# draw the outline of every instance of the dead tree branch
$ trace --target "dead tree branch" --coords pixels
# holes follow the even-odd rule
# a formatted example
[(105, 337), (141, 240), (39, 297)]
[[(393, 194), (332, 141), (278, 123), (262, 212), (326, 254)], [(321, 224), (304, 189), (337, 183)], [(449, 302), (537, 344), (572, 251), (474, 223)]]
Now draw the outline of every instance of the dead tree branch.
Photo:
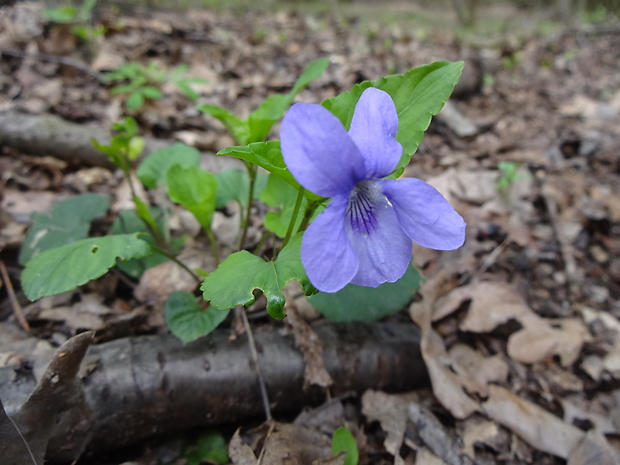
[[(229, 342), (229, 331), (219, 330), (211, 335), (186, 345), (171, 336), (145, 336), (121, 339), (91, 347), (82, 363), (81, 393), (72, 395), (74, 402), (55, 422), (45, 421), (51, 427), (46, 459), (56, 461), (69, 461), (77, 459), (85, 449), (90, 452), (115, 449), (157, 434), (197, 426), (235, 422), (262, 413), (262, 405), (256, 373), (253, 368), (246, 335)], [(353, 390), (379, 389), (392, 392), (405, 391), (428, 385), (428, 378), (419, 351), (419, 334), (416, 327), (410, 324), (384, 323), (379, 324), (322, 322), (313, 326), (323, 345), (325, 365), (334, 382), (332, 389), (334, 395)], [(293, 337), (272, 329), (255, 331), (256, 347), (273, 412), (293, 411), (324, 399), (324, 389), (304, 389), (304, 357), (295, 347)], [(41, 410), (24, 412), (30, 401), (21, 410), (15, 390), (35, 389), (32, 373), (17, 372), (12, 368), (0, 369), (0, 395), (8, 414), (18, 419), (26, 417), (32, 421)], [(37, 406), (46, 401), (40, 385), (37, 389)], [(12, 370), (12, 376), (7, 375), (6, 370)]]

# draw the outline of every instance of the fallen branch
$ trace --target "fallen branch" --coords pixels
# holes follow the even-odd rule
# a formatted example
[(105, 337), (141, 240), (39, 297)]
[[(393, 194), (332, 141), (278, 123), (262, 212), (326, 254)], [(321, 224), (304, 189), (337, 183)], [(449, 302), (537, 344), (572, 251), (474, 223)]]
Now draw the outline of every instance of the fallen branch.
[[(32, 115), (14, 110), (8, 110), (0, 113), (0, 147), (5, 146), (26, 154), (37, 156), (52, 156), (74, 165), (102, 166), (109, 168), (114, 167), (107, 156), (95, 149), (90, 142), (91, 137), (107, 145), (111, 138), (108, 130), (94, 126), (68, 122), (53, 115)], [(206, 159), (204, 167), (213, 172), (218, 172), (224, 169), (243, 166), (237, 160), (230, 157), (217, 157), (213, 155)], [(175, 141), (163, 140), (145, 136), (145, 148), (143, 153), (147, 154), (171, 144)]]
[[(85, 449), (89, 454), (121, 447), (156, 434), (202, 425), (212, 425), (235, 422), (262, 413), (260, 390), (245, 335), (234, 341), (228, 341), (229, 331), (219, 330), (208, 336), (185, 346), (172, 336), (146, 336), (121, 339), (91, 347), (82, 363), (83, 378), (81, 392), (72, 395), (71, 410), (61, 412), (51, 426), (46, 458), (53, 461), (69, 461), (77, 459)], [(410, 324), (386, 323), (375, 324), (322, 322), (313, 326), (323, 345), (325, 365), (334, 382), (332, 389), (334, 396), (347, 391), (373, 389), (395, 392), (409, 390), (428, 385), (428, 378), (419, 351), (419, 334), (416, 327)], [(276, 330), (259, 330), (254, 333), (261, 366), (273, 412), (294, 411), (324, 399), (324, 389), (304, 389), (304, 358), (295, 348), (293, 337), (281, 334)], [(32, 373), (15, 372), (13, 368), (3, 368), (0, 374), (0, 395), (8, 414), (17, 418), (29, 418), (29, 424), (36, 424), (36, 415), (46, 415), (43, 410), (23, 412), (25, 407), (34, 403), (28, 401), (20, 411), (15, 390), (35, 389)], [(40, 385), (37, 389), (37, 405), (46, 402)], [(61, 357), (57, 355), (51, 365), (56, 364)]]

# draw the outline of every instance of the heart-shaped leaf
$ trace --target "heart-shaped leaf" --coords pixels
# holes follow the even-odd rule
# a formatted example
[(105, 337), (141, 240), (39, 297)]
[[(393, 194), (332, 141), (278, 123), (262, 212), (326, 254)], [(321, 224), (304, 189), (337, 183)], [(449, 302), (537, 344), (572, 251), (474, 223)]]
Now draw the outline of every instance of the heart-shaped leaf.
[(31, 259), (26, 266), (21, 277), (23, 290), (29, 299), (35, 300), (41, 297), (57, 294), (71, 290), (103, 275), (116, 263), (117, 259), (124, 260), (143, 257), (152, 253), (150, 245), (135, 234), (124, 234), (85, 239), (43, 252)]
[(299, 252), (301, 244), (301, 234), (294, 237), (273, 262), (268, 262), (246, 251), (242, 251), (232, 254), (218, 267), (216, 271), (207, 276), (201, 287), (205, 299), (211, 301), (211, 305), (221, 310), (229, 309), (239, 305), (251, 305), (255, 299), (253, 291), (259, 288), (267, 298), (267, 311), (273, 318), (282, 319), (285, 315), (283, 310), (285, 301), (282, 290), (290, 280), (297, 280), (308, 295), (316, 291), (308, 279), (300, 259)]
[(165, 316), (168, 326), (174, 335), (178, 337), (182, 342), (187, 343), (210, 333), (225, 320), (229, 312), (210, 307), (206, 309), (202, 309), (193, 294), (185, 291), (175, 291), (170, 294), (165, 303)]

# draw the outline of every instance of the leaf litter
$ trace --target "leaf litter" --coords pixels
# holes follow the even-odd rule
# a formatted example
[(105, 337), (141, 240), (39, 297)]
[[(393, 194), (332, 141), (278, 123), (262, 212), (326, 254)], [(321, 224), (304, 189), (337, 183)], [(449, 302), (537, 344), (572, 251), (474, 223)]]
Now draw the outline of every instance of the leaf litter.
[[(40, 19), (41, 4), (20, 2), (0, 8), (0, 49), (32, 54), (45, 53), (70, 57), (91, 70), (103, 71), (133, 60), (171, 68), (182, 62), (191, 64), (188, 74), (209, 80), (197, 87), (203, 104), (218, 104), (245, 116), (272, 92), (287, 91), (309, 61), (329, 55), (332, 64), (323, 76), (300, 93), (298, 101), (316, 102), (347, 89), (356, 81), (380, 77), (392, 66), (396, 73), (435, 59), (468, 59), (464, 81), (474, 84), (458, 92), (432, 124), (406, 173), (424, 178), (445, 194), (469, 223), (468, 241), (461, 250), (443, 254), (416, 248), (413, 259), (429, 279), (408, 311), (423, 333), (421, 348), (433, 391), (397, 395), (368, 390), (356, 403), (347, 400), (331, 413), (330, 428), (347, 422), (364, 448), (362, 463), (487, 463), (596, 464), (618, 463), (620, 422), (620, 224), (618, 136), (620, 81), (616, 69), (620, 45), (617, 33), (583, 34), (568, 32), (524, 38), (508, 35), (501, 46), (457, 43), (450, 33), (438, 29), (427, 37), (412, 35), (410, 26), (377, 27), (366, 34), (356, 29), (356, 20), (288, 13), (240, 18), (204, 10), (189, 15), (145, 10), (104, 37), (91, 58), (63, 30)], [(121, 280), (107, 277), (87, 286), (84, 294), (26, 310), (27, 318), (36, 324), (32, 334), (46, 344), (35, 357), (32, 336), (12, 331), (0, 344), (4, 364), (22, 363), (31, 351), (39, 374), (56, 347), (80, 330), (114, 326), (108, 335), (166, 331), (161, 317), (164, 289), (193, 289), (193, 283), (181, 274), (173, 279), (164, 267), (144, 276), (137, 288), (120, 292)], [(49, 213), (54, 202), (77, 192), (113, 193), (117, 207), (130, 204), (116, 176), (106, 169), (45, 163), (5, 146), (1, 155), (0, 251), (14, 280), (20, 271), (10, 258), (15, 255), (33, 213)], [(55, 114), (69, 121), (107, 126), (121, 115), (121, 97), (111, 97), (93, 76), (72, 65), (6, 55), (0, 63), (0, 109)], [(218, 123), (199, 113), (173, 86), (165, 85), (163, 98), (136, 115), (146, 131), (157, 137), (191, 143), (208, 153), (233, 143)], [(234, 464), (255, 463), (262, 447), (272, 464), (329, 459), (329, 430), (311, 422), (295, 426), (283, 423), (249, 447), (235, 433), (228, 449)], [(501, 161), (515, 162), (526, 178), (516, 179), (505, 196), (497, 190)], [(219, 243), (235, 242), (237, 219), (220, 210)], [(211, 258), (189, 241), (184, 255), (201, 267)], [(8, 298), (0, 301), (3, 326), (15, 324)], [(515, 59), (515, 68), (507, 67), (505, 57)], [(304, 332), (305, 343), (311, 345), (312, 335)]]

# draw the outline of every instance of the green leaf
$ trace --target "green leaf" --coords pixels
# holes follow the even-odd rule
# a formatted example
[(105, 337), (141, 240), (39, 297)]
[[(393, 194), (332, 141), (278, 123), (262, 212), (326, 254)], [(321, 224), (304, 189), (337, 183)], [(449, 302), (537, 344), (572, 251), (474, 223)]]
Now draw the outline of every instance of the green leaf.
[(144, 97), (141, 92), (137, 91), (135, 91), (129, 95), (126, 101), (126, 103), (127, 109), (132, 110), (136, 110), (140, 108), (144, 105), (145, 99), (144, 101)]
[(218, 155), (226, 155), (241, 159), (260, 166), (274, 175), (279, 177), (297, 189), (300, 187), (286, 166), (281, 153), (279, 141), (270, 141), (266, 142), (260, 142), (252, 143), (246, 146), (236, 146), (224, 148), (218, 152)]
[(281, 290), (292, 280), (297, 280), (308, 295), (317, 291), (312, 286), (307, 277), (299, 255), (301, 240), (301, 234), (294, 237), (287, 246), (283, 248), (275, 262), (268, 262), (246, 251), (241, 251), (230, 255), (214, 272), (207, 276), (201, 287), (205, 300), (210, 300), (212, 306), (222, 310), (230, 309), (238, 305), (251, 305), (255, 299), (253, 292), (256, 288), (262, 290), (267, 299), (267, 311), (273, 318), (282, 319), (285, 315), (283, 311), (285, 300)]
[(19, 264), (24, 265), (34, 256), (40, 253), (87, 237), (91, 221), (106, 212), (109, 207), (109, 199), (98, 194), (85, 193), (56, 203), (49, 214), (38, 214), (34, 215), (32, 224), (23, 242), (19, 257)]
[(145, 203), (139, 197), (135, 196), (132, 198), (136, 208), (136, 212), (139, 217), (144, 223), (150, 227), (150, 230), (161, 237), (163, 237), (162, 228), (161, 230), (160, 226), (153, 216), (152, 217), (150, 206)]
[[(269, 206), (277, 209), (279, 211), (268, 211), (264, 220), (264, 224), (267, 229), (281, 238), (284, 238), (288, 229), (295, 207), (298, 191), (278, 177), (274, 175), (270, 176), (265, 189), (261, 195), (260, 200)], [(297, 231), (303, 218), (303, 214), (308, 204), (308, 200), (304, 197), (300, 209), (300, 213), (297, 218), (293, 231)]]
[(293, 100), (292, 96), (280, 94), (275, 94), (270, 96), (253, 112), (249, 116), (247, 121), (250, 133), (249, 142), (260, 142), (266, 139), (274, 123), (282, 117)]
[(166, 180), (168, 188), (168, 192), (171, 200), (182, 205), (193, 214), (198, 221), (205, 230), (210, 230), (212, 215), (215, 210), (217, 183), (215, 175), (196, 166), (189, 166), (173, 165), (168, 170)]
[(208, 429), (205, 433), (201, 434), (196, 444), (188, 448), (185, 457), (187, 461), (185, 465), (202, 465), (203, 463), (216, 464), (225, 464), (230, 462), (227, 452), (227, 445), (223, 435), (214, 429)]
[(432, 116), (438, 113), (451, 94), (461, 74), (464, 62), (436, 62), (412, 69), (403, 74), (387, 76), (375, 81), (365, 81), (354, 86), (351, 90), (332, 98), (326, 100), (321, 104), (339, 118), (345, 127), (349, 128), (357, 101), (365, 89), (369, 87), (375, 87), (385, 91), (390, 94), (395, 104), (399, 119), (399, 126), (396, 138), (403, 146), (403, 154), (396, 168), (397, 169), (407, 165), (412, 155), (416, 151), (425, 131), (429, 126)]
[[(112, 163), (126, 173), (128, 172), (130, 168), (127, 160), (123, 157), (123, 153), (119, 150), (110, 146), (103, 144), (99, 142), (96, 139), (92, 138), (90, 140), (91, 145), (97, 150), (105, 154), (109, 158)], [(111, 140), (114, 141), (114, 138)]]
[[(229, 202), (234, 201), (238, 202), (241, 206), (246, 206), (248, 201), (250, 180), (247, 170), (232, 168), (216, 174), (217, 182), (216, 209), (222, 208)], [(255, 183), (254, 192), (254, 199), (258, 199), (265, 188), (269, 177), (268, 173), (258, 172)]]
[(214, 117), (219, 120), (233, 137), (236, 143), (242, 145), (249, 143), (250, 133), (247, 121), (243, 119), (226, 109), (215, 105), (203, 104), (205, 105), (199, 105), (197, 108), (204, 113)]
[(349, 284), (336, 293), (320, 293), (309, 298), (309, 302), (324, 316), (335, 321), (375, 321), (400, 311), (411, 301), (421, 284), (422, 278), (416, 268), (410, 265), (403, 277), (395, 283), (385, 283), (376, 288), (366, 287)]
[(359, 451), (353, 434), (346, 428), (340, 427), (334, 431), (332, 439), (332, 451), (333, 455), (336, 455), (343, 451), (347, 453), (346, 454), (344, 465), (357, 465), (359, 461)]
[(190, 85), (195, 83), (198, 84), (209, 82), (205, 79), (199, 78), (183, 78), (175, 81), (175, 82), (179, 89), (190, 99), (194, 101), (200, 97), (200, 94), (195, 91)]
[(329, 60), (325, 58), (313, 62), (309, 64), (294, 85), (291, 91), (287, 94), (276, 94), (269, 97), (253, 112), (249, 116), (247, 121), (250, 133), (249, 142), (261, 142), (266, 139), (274, 123), (283, 117), (285, 112), (291, 104), (298, 92), (302, 90), (307, 84), (321, 75), (329, 64)]
[[(115, 235), (119, 234), (140, 233), (140, 237), (151, 245), (156, 245), (156, 242), (150, 233), (144, 222), (138, 215), (136, 210), (121, 210), (118, 213), (112, 225), (111, 234)], [(129, 276), (135, 279), (139, 278), (145, 270), (165, 262), (170, 259), (154, 250), (151, 255), (141, 258), (123, 261), (119, 261), (117, 264), (118, 269)], [(160, 231), (165, 228), (165, 219), (162, 210), (157, 207), (149, 207), (150, 216), (156, 220)], [(186, 240), (184, 237), (172, 239), (170, 246), (172, 254), (178, 252)]]
[(125, 260), (142, 257), (151, 254), (151, 248), (148, 243), (138, 237), (138, 234), (128, 234), (90, 238), (82, 240), (40, 253), (29, 261), (22, 274), (22, 287), (27, 297), (32, 300), (45, 296), (57, 294), (71, 290), (103, 275), (116, 263), (117, 259)]
[(180, 339), (183, 343), (187, 343), (206, 335), (216, 329), (226, 318), (229, 312), (220, 310), (210, 307), (206, 309), (202, 309), (193, 294), (185, 291), (175, 291), (170, 294), (165, 303), (165, 316), (168, 326), (174, 335)]
[(328, 58), (322, 58), (324, 59), (319, 59), (312, 62), (307, 66), (301, 76), (298, 78), (291, 91), (291, 94), (294, 96), (313, 80), (321, 76), (328, 66), (330, 62)]
[(129, 142), (127, 148), (127, 157), (130, 161), (134, 161), (138, 159), (143, 151), (145, 146), (145, 142), (144, 138), (140, 137), (132, 137)]
[(158, 150), (157, 150), (146, 156), (137, 169), (136, 174), (140, 181), (148, 188), (155, 188), (158, 183), (165, 183), (166, 179), (166, 174), (170, 166), (177, 164), (183, 166), (198, 166), (200, 162), (200, 153), (196, 148), (180, 143), (176, 143)]
[(157, 88), (152, 86), (146, 86), (141, 89), (141, 91), (142, 95), (146, 98), (153, 100), (155, 100), (159, 99), (163, 97), (163, 94), (160, 89)]
[(66, 24), (74, 21), (77, 12), (76, 8), (72, 7), (59, 7), (57, 8), (47, 9), (42, 12), (43, 16), (54, 22), (61, 24)]
[[(283, 159), (280, 147), (280, 141), (268, 141), (266, 142), (258, 142), (250, 144), (246, 146), (236, 146), (224, 148), (218, 152), (218, 155), (226, 155), (241, 159), (257, 165), (263, 168), (275, 176), (281, 178), (296, 189), (300, 189), (300, 186), (287, 168)], [(310, 200), (321, 200), (321, 197), (311, 192), (306, 190), (304, 196)]]

